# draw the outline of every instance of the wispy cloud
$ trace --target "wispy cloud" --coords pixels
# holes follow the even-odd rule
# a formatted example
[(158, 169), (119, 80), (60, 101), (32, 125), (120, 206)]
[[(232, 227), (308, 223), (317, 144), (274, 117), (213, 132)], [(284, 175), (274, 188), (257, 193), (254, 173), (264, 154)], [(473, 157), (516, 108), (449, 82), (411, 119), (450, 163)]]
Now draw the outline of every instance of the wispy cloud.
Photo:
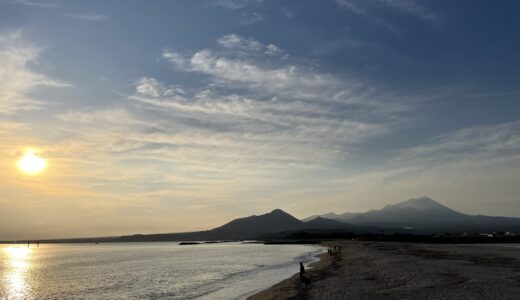
[[(334, 0), (337, 4), (339, 6), (351, 12), (364, 18), (370, 22), (377, 25), (398, 36), (402, 35), (401, 34), (400, 30), (396, 27), (394, 23), (389, 21), (388, 19), (382, 16), (385, 12), (380, 9), (378, 10), (373, 6), (374, 2), (367, 1), (345, 0)], [(443, 21), (442, 15), (428, 8), (415, 0), (378, 0), (377, 2), (382, 4), (384, 8), (390, 8), (404, 13), (408, 15), (427, 22), (436, 27), (440, 25)]]
[(13, 0), (8, 3), (30, 7), (47, 9), (51, 9), (56, 12), (56, 13), (69, 18), (85, 21), (104, 21), (108, 19), (107, 15), (76, 12), (69, 12), (63, 11), (63, 6), (60, 4), (49, 2), (42, 2), (44, 1), (39, 2), (26, 0)]
[(270, 44), (265, 45), (256, 40), (252, 38), (245, 38), (240, 36), (236, 34), (229, 34), (222, 37), (217, 40), (218, 44), (219, 44), (225, 48), (232, 50), (236, 50), (245, 52), (249, 55), (256, 53), (269, 56), (275, 56), (284, 54), (285, 52), (276, 45)]
[(294, 11), (286, 7), (282, 7), (280, 10), (280, 11), (286, 18), (290, 19), (294, 18), (295, 15)]
[(437, 165), (439, 162), (448, 163), (455, 161), (460, 161), (462, 157), (466, 160), (474, 159), (478, 160), (485, 159), (490, 159), (501, 156), (520, 155), (520, 120), (511, 122), (494, 125), (479, 126), (466, 128), (436, 137), (430, 141), (410, 149), (403, 153), (399, 160), (400, 162), (411, 161), (424, 163), (429, 162)]
[[(172, 65), (179, 72), (187, 72), (199, 77), (201, 84), (173, 84), (148, 76), (134, 80), (134, 91), (127, 96), (129, 101), (122, 107), (118, 107), (77, 111), (73, 110), (57, 115), (58, 125), (65, 139), (53, 145), (55, 153), (73, 153), (82, 157), (80, 164), (93, 164), (103, 160), (111, 168), (97, 166), (95, 173), (92, 169), (76, 167), (88, 180), (111, 186), (126, 185), (130, 196), (137, 191), (143, 195), (155, 191), (155, 195), (185, 200), (196, 199), (199, 206), (229, 205), (244, 195), (253, 198), (270, 189), (286, 184), (315, 170), (333, 170), (363, 142), (391, 131), (396, 125), (391, 116), (401, 115), (402, 110), (387, 110), (394, 104), (381, 102), (378, 93), (370, 91), (354, 80), (349, 81), (299, 65), (292, 64), (278, 56), (268, 56), (278, 60), (263, 65), (264, 57), (255, 54), (268, 50), (267, 46), (249, 38), (227, 36), (216, 41), (224, 50), (201, 50), (188, 57), (167, 50), (163, 53), (162, 60)], [(139, 168), (118, 167), (120, 163), (129, 166), (146, 166), (146, 170)], [(244, 54), (236, 57), (237, 48)], [(208, 203), (208, 191), (212, 196)]]
[(372, 91), (365, 89), (365, 84), (353, 78), (347, 79), (340, 79), (326, 73), (316, 72), (299, 65), (289, 64), (283, 66), (271, 67), (250, 60), (256, 56), (237, 58), (229, 57), (224, 54), (205, 49), (197, 52), (189, 58), (184, 58), (178, 53), (167, 51), (163, 52), (163, 58), (176, 57), (171, 63), (179, 70), (204, 74), (211, 76), (213, 84), (226, 88), (247, 88), (252, 93), (257, 93), (264, 100), (270, 99), (307, 101), (312, 102), (341, 104), (359, 108), (368, 107), (374, 108), (379, 105), (374, 99), (369, 99)]
[(240, 15), (239, 22), (242, 24), (247, 25), (251, 25), (262, 21), (264, 17), (263, 16), (261, 13), (257, 12), (245, 12)]
[(258, 4), (264, 1), (262, 0), (212, 0), (211, 2), (213, 6), (215, 6), (233, 10), (238, 10), (243, 8), (253, 3), (254, 4)]
[(438, 13), (432, 10), (421, 4), (415, 0), (379, 0), (383, 3), (390, 7), (401, 11), (409, 14), (420, 19), (430, 22), (437, 27), (442, 21), (442, 16)]
[(0, 35), (0, 114), (10, 114), (20, 110), (32, 110), (41, 109), (47, 105), (43, 102), (30, 96), (30, 92), (39, 87), (69, 87), (70, 84), (62, 81), (56, 80), (33, 70), (29, 65), (38, 62), (41, 48), (26, 42), (21, 32), (9, 32), (4, 34)]
[[(388, 132), (393, 124), (391, 115), (400, 114), (405, 107), (388, 109), (396, 103), (382, 103), (377, 98), (377, 93), (365, 90), (365, 85), (355, 80), (347, 80), (292, 64), (275, 67), (261, 64), (255, 60), (256, 54), (266, 52), (271, 48), (251, 38), (246, 39), (236, 35), (226, 35), (216, 41), (226, 49), (239, 50), (246, 54), (240, 58), (234, 57), (233, 53), (217, 52), (207, 49), (199, 51), (189, 58), (172, 51), (164, 51), (161, 57), (180, 71), (197, 73), (209, 76), (207, 85), (195, 87), (173, 87), (154, 78), (144, 77), (136, 81), (136, 93), (129, 98), (156, 115), (173, 117), (162, 121), (169, 124), (161, 132), (150, 136), (142, 135), (138, 141), (173, 146), (178, 152), (189, 147), (191, 152), (202, 156), (191, 164), (200, 165), (205, 151), (211, 149), (212, 155), (222, 155), (218, 161), (231, 163), (237, 171), (243, 172), (261, 162), (266, 169), (275, 170), (286, 169), (288, 165), (297, 166), (318, 166), (342, 159), (349, 151), (348, 145), (354, 145), (368, 139)], [(177, 128), (177, 134), (170, 134), (166, 128)], [(247, 153), (246, 159), (241, 153)]]
[(182, 69), (186, 67), (187, 62), (183, 56), (179, 53), (174, 52), (169, 50), (164, 50), (162, 54), (161, 59), (163, 59), (169, 62), (175, 66), (177, 68), (178, 68)]
[(78, 13), (63, 13), (63, 15), (69, 18), (86, 21), (93, 21), (97, 22), (100, 21), (104, 21), (108, 19), (109, 18), (105, 15), (98, 14)]
[(520, 189), (515, 180), (520, 176), (520, 169), (516, 166), (520, 165), (520, 120), (497, 124), (464, 128), (443, 134), (419, 145), (403, 149), (397, 152), (393, 158), (369, 171), (353, 175), (343, 179), (338, 179), (332, 190), (338, 189), (344, 197), (351, 199), (350, 204), (351, 209), (362, 210), (387, 204), (388, 199), (400, 200), (414, 196), (428, 195), (453, 207), (469, 213), (480, 213), (484, 207), (491, 214), (515, 216), (519, 217), (518, 213), (507, 210), (517, 202)]
[(152, 97), (158, 97), (164, 95), (165, 87), (159, 82), (156, 79), (148, 77), (143, 77), (136, 81), (136, 93), (140, 95)]
[(341, 7), (350, 11), (355, 14), (365, 18), (369, 21), (377, 25), (382, 27), (388, 31), (396, 35), (400, 35), (400, 33), (395, 26), (390, 23), (384, 19), (373, 13), (367, 9), (357, 5), (354, 1), (350, 0), (335, 0), (336, 3)]
[(234, 10), (239, 9), (245, 6), (245, 1), (237, 0), (213, 0), (212, 3), (215, 6), (217, 6), (225, 8)]
[(13, 0), (9, 3), (23, 5), (31, 7), (44, 8), (52, 9), (61, 7), (60, 6), (60, 5), (56, 3), (40, 1), (19, 0), (18, 0)]

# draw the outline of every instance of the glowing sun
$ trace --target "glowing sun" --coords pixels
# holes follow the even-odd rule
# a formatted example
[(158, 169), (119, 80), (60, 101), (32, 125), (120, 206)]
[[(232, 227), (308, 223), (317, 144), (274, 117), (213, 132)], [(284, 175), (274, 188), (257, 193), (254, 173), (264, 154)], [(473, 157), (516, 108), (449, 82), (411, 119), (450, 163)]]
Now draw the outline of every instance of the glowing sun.
[(41, 173), (46, 168), (47, 164), (46, 160), (42, 158), (35, 155), (33, 150), (27, 150), (21, 158), (17, 161), (17, 165), (20, 171), (26, 174), (31, 175), (36, 175)]

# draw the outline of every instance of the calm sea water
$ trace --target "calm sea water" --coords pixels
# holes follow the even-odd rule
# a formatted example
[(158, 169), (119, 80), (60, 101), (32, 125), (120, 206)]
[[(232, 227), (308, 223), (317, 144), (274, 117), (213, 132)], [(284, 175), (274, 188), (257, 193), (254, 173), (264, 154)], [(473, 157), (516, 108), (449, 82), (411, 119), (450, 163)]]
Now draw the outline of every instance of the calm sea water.
[(0, 299), (241, 299), (257, 291), (262, 290), (286, 278), (299, 271), (298, 262), (302, 261), (307, 264), (316, 259), (315, 255), (324, 251), (320, 247), (305, 245), (271, 245), (232, 243), (189, 245), (181, 246), (176, 243), (108, 243), (99, 245), (87, 244), (63, 244), (32, 246), (22, 245), (0, 245)]

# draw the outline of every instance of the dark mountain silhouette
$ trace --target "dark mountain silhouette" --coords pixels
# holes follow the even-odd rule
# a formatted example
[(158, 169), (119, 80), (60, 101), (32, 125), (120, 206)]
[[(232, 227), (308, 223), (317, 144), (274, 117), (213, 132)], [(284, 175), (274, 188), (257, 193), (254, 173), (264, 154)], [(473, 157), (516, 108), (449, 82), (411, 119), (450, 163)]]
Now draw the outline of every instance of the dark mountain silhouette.
[(209, 241), (216, 240), (240, 240), (255, 239), (260, 236), (278, 232), (289, 232), (297, 230), (302, 230), (307, 228), (307, 224), (301, 221), (287, 213), (279, 209), (275, 209), (269, 213), (241, 218), (235, 219), (223, 225), (207, 231), (180, 233), (159, 234), (151, 235), (138, 235), (124, 236), (119, 238), (128, 241), (147, 241), (152, 240), (169, 241), (190, 241), (205, 240)]
[(386, 206), (382, 209), (378, 210), (373, 210), (363, 213), (355, 213), (335, 214), (334, 220), (345, 222), (357, 225), (370, 225), (379, 227), (383, 229), (388, 228), (405, 228), (416, 231), (418, 233), (443, 232), (445, 231), (454, 233), (467, 232), (506, 231), (516, 231), (520, 230), (520, 218), (496, 217), (477, 215), (469, 215), (458, 212), (443, 205), (427, 197), (421, 197)]
[(301, 220), (304, 222), (308, 222), (313, 220), (319, 217), (346, 222), (353, 217), (358, 215), (362, 213), (354, 213), (348, 212), (340, 214), (337, 214), (333, 212), (332, 212), (321, 215), (313, 215), (304, 219)]
[(410, 226), (414, 224), (428, 224), (442, 222), (458, 222), (466, 216), (445, 206), (427, 197), (423, 197), (421, 198), (412, 199), (399, 203), (385, 206), (382, 210), (372, 210), (365, 213), (356, 215), (349, 218), (349, 221), (355, 223), (378, 223), (401, 224), (405, 224)]
[(448, 233), (474, 233), (508, 231), (520, 232), (520, 218), (498, 217), (463, 214), (447, 207), (427, 197), (421, 197), (390, 205), (378, 210), (373, 210), (363, 213), (347, 213), (339, 214), (331, 213), (321, 216), (314, 216), (304, 219), (309, 221), (304, 222), (279, 209), (264, 214), (235, 219), (219, 227), (205, 231), (178, 233), (152, 234), (139, 234), (116, 237), (108, 237), (50, 240), (45, 240), (40, 242), (135, 242), (158, 241), (207, 241), (256, 239), (260, 237), (279, 237), (296, 236), (301, 237), (307, 235), (341, 237), (346, 235), (372, 233), (379, 234), (383, 231), (387, 233), (403, 232), (417, 234)]
[(320, 217), (317, 217), (310, 221), (306, 222), (305, 221), (306, 228), (313, 229), (350, 229), (348, 228), (352, 226), (351, 225), (337, 220)]
[[(271, 236), (280, 232), (282, 237), (290, 233), (310, 230), (314, 231), (325, 230), (349, 230), (351, 225), (335, 220), (323, 218), (317, 218), (310, 222), (303, 222), (278, 208), (268, 213), (235, 219), (223, 225), (207, 231), (177, 233), (155, 234), (139, 234), (110, 238), (100, 238), (95, 240), (106, 242), (134, 242), (157, 241), (204, 241), (227, 240), (241, 240), (256, 239), (260, 237)], [(76, 242), (90, 242), (95, 241), (94, 239), (75, 239)], [(360, 226), (353, 226), (357, 228)]]
[(289, 214), (279, 209), (276, 209), (269, 213), (257, 216), (255, 215), (243, 218), (233, 220), (221, 226), (209, 231), (214, 234), (228, 236), (228, 238), (237, 238), (241, 239), (252, 238), (262, 234), (302, 229), (306, 228), (306, 224)]

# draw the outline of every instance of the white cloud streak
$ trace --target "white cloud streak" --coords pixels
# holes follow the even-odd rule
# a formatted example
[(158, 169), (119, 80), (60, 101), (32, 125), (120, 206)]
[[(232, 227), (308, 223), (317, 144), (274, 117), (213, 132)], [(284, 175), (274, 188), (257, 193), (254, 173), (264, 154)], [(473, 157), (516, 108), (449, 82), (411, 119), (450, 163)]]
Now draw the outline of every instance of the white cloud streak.
[(61, 6), (57, 4), (49, 2), (38, 1), (18, 0), (14, 0), (10, 3), (17, 4), (32, 7), (42, 8), (51, 9), (59, 8)]
[(244, 8), (249, 5), (254, 4), (259, 4), (263, 2), (263, 0), (212, 0), (211, 3), (214, 6), (232, 10), (239, 10)]
[(351, 0), (335, 0), (336, 3), (341, 7), (350, 11), (355, 14), (365, 18), (372, 23), (378, 25), (395, 35), (399, 36), (400, 32), (395, 28), (395, 26), (375, 14), (364, 8), (357, 5)]
[(383, 3), (390, 7), (401, 11), (409, 14), (419, 19), (430, 22), (436, 26), (440, 25), (442, 18), (440, 14), (433, 11), (422, 5), (418, 1), (412, 0), (379, 0)]
[(107, 20), (109, 18), (105, 15), (98, 14), (78, 13), (63, 13), (63, 15), (69, 18), (86, 21), (98, 22)]
[(238, 0), (213, 0), (212, 3), (215, 6), (233, 10), (237, 10), (242, 8), (246, 5), (246, 1)]
[(245, 12), (240, 15), (239, 22), (244, 25), (252, 25), (256, 23), (261, 22), (263, 19), (264, 18), (262, 14), (257, 12)]
[(219, 44), (225, 48), (232, 50), (240, 51), (245, 53), (249, 55), (257, 53), (258, 54), (270, 56), (277, 56), (286, 53), (276, 45), (270, 44), (265, 45), (256, 40), (252, 38), (244, 38), (236, 34), (229, 34), (222, 37), (217, 40), (218, 44)]
[(489, 125), (474, 127), (470, 127), (436, 137), (432, 141), (408, 150), (400, 157), (399, 162), (412, 161), (417, 163), (431, 162), (435, 164), (441, 161), (445, 163), (456, 161), (460, 161), (462, 157), (466, 160), (473, 159), (479, 160), (492, 158), (503, 155), (520, 155), (520, 120), (506, 123), (495, 125)]
[(61, 15), (70, 18), (78, 20), (87, 21), (93, 21), (95, 22), (104, 21), (108, 19), (107, 15), (97, 14), (86, 13), (74, 12), (63, 12), (61, 4), (40, 1), (36, 2), (37, 1), (19, 0), (14, 0), (9, 3), (29, 7), (54, 10)]
[[(383, 8), (390, 8), (394, 10), (397, 10), (408, 15), (429, 23), (435, 27), (440, 26), (443, 21), (442, 15), (430, 9), (414, 0), (378, 0), (378, 2), (384, 5)], [(376, 13), (374, 9), (370, 9), (366, 8), (366, 4), (371, 2), (367, 1), (343, 0), (334, 0), (337, 4), (339, 6), (355, 14), (364, 18), (370, 22), (383, 28), (397, 36), (400, 36), (401, 34), (397, 27), (391, 22), (381, 16), (382, 13)]]
[(0, 35), (0, 114), (11, 114), (17, 111), (26, 110), (37, 110), (46, 107), (45, 103), (30, 96), (30, 92), (40, 87), (70, 87), (68, 83), (56, 80), (35, 71), (28, 65), (37, 63), (41, 49), (24, 41), (20, 32), (13, 32)]

